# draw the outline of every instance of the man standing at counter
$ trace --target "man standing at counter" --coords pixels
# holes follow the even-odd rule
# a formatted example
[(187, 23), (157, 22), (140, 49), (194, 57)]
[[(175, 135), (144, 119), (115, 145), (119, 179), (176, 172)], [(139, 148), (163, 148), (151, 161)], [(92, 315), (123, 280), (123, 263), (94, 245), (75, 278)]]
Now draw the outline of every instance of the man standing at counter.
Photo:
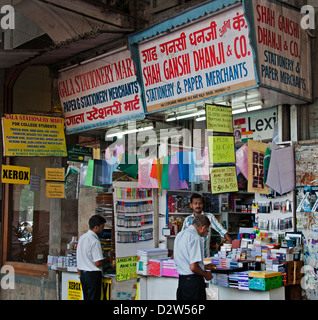
[(220, 235), (226, 239), (226, 242), (231, 243), (233, 239), (229, 235), (227, 230), (223, 228), (223, 227), (217, 220), (213, 214), (209, 213), (203, 212), (203, 197), (199, 194), (193, 193), (190, 199), (190, 207), (193, 211), (193, 214), (185, 218), (183, 225), (182, 230), (184, 230), (190, 226), (193, 222), (194, 218), (199, 215), (205, 215), (209, 219), (210, 223), (210, 227), (207, 233), (203, 238), (204, 251), (204, 258), (209, 257), (210, 255), (210, 246), (211, 232), (211, 228), (215, 229)]
[(177, 300), (206, 300), (205, 282), (204, 278), (211, 281), (212, 277), (212, 273), (204, 269), (211, 269), (215, 266), (211, 264), (204, 266), (203, 259), (203, 244), (201, 240), (208, 232), (210, 225), (209, 219), (204, 215), (199, 215), (194, 218), (192, 225), (177, 234), (174, 244), (174, 259), (179, 276), (177, 294)]
[(106, 220), (102, 216), (98, 215), (93, 215), (89, 220), (89, 228), (88, 232), (82, 235), (79, 240), (77, 248), (77, 266), (78, 272), (82, 286), (84, 298), (84, 300), (100, 300), (101, 296), (102, 267), (106, 262), (103, 256), (100, 242), (97, 235), (103, 231)]

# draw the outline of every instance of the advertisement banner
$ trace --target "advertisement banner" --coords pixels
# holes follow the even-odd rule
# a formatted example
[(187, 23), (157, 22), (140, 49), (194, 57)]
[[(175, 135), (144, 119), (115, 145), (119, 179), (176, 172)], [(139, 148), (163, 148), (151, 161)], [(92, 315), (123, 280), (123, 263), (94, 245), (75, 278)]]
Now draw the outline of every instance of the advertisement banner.
[(297, 97), (311, 101), (312, 97), (310, 45), (310, 40), (307, 31), (301, 28), (300, 23), (302, 16), (299, 9), (293, 9), (273, 1), (263, 0), (250, 0), (246, 2), (246, 6), (253, 9), (255, 29), (254, 33), (258, 54), (258, 63), (260, 82), (271, 88), (279, 89), (279, 91), (284, 92)]
[(60, 99), (65, 117), (66, 130), (66, 134), (84, 131), (130, 120), (144, 118), (144, 110), (140, 96), (140, 87), (137, 82), (136, 75), (135, 66), (131, 58), (129, 49), (101, 58), (97, 60), (66, 71), (60, 72), (58, 86)]
[(264, 194), (269, 194), (269, 189), (264, 183), (264, 158), (266, 150), (268, 145), (265, 143), (260, 142), (251, 140), (248, 140), (248, 192)]
[(2, 124), (4, 147), (4, 156), (67, 156), (64, 128), (64, 119), (55, 117), (17, 114), (5, 114), (2, 120)]
[(239, 6), (196, 22), (185, 27), (149, 41), (139, 44), (140, 63), (147, 110), (149, 112), (187, 103), (251, 87), (256, 85), (252, 50), (249, 44), (248, 29), (242, 6)]

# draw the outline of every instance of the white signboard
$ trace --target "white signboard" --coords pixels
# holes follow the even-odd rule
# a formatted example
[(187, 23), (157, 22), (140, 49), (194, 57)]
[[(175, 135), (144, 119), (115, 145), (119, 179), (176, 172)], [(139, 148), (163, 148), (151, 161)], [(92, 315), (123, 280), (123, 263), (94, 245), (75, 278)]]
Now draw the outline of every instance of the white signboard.
[(273, 138), (274, 130), (274, 126), (278, 119), (277, 114), (277, 107), (269, 108), (251, 112), (233, 115), (233, 120), (234, 128), (240, 128), (242, 133), (250, 132), (252, 133), (248, 136), (254, 140), (267, 140)]
[(148, 112), (191, 102), (251, 87), (256, 84), (255, 79), (253, 56), (249, 41), (248, 28), (241, 5), (194, 23), (190, 25), (144, 43), (139, 44), (139, 51), (146, 106)]
[(134, 119), (144, 118), (144, 111), (140, 96), (140, 87), (137, 82), (135, 66), (131, 58), (129, 49), (120, 52), (81, 66), (60, 73), (58, 86), (61, 102), (65, 117), (66, 133), (70, 133), (83, 131), (129, 120)]

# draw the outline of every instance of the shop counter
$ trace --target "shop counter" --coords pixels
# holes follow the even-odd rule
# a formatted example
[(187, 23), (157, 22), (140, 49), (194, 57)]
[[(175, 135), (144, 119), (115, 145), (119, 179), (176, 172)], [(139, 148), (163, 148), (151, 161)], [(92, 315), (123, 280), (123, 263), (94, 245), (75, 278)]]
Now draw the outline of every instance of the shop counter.
[[(285, 288), (283, 287), (264, 291), (256, 290), (240, 290), (235, 288), (218, 286), (219, 285), (207, 284), (209, 295), (211, 299), (220, 300), (285, 300)], [(178, 278), (168, 277), (141, 276), (139, 286), (139, 300), (176, 300), (176, 293), (178, 285)]]

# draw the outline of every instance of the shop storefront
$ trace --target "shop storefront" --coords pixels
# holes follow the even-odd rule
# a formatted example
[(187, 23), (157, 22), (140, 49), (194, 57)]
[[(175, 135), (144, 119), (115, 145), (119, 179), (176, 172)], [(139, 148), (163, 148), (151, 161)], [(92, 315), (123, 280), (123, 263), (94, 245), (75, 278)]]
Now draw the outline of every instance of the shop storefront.
[[(44, 247), (34, 258), (45, 260), (51, 273), (56, 274), (58, 298), (67, 300), (82, 299), (80, 283), (76, 271), (76, 247), (78, 238), (87, 231), (89, 216), (100, 213), (106, 220), (105, 229), (100, 238), (104, 255), (110, 259), (105, 268), (101, 299), (129, 300), (136, 299), (174, 299), (178, 275), (171, 255), (176, 234), (181, 231), (184, 218), (191, 214), (189, 200), (193, 192), (202, 194), (205, 200), (204, 211), (213, 213), (234, 240), (231, 245), (222, 243), (222, 237), (217, 233), (212, 233), (210, 247), (211, 256), (206, 261), (218, 265), (213, 280), (206, 285), (209, 299), (286, 299), (294, 293), (292, 286), (300, 286), (301, 252), (302, 239), (297, 232), (296, 209), (298, 205), (295, 190), (294, 143), (284, 141), (286, 109), (291, 105), (299, 105), (311, 101), (310, 42), (307, 33), (299, 27), (300, 13), (292, 8), (269, 1), (241, 1), (229, 0), (208, 3), (128, 37), (128, 46), (83, 62), (78, 66), (59, 71), (58, 88), (63, 115), (51, 125), (65, 124), (66, 141), (75, 141), (62, 147), (63, 154), (57, 154), (47, 163), (36, 164), (29, 149), (26, 158), (21, 156), (20, 140), (32, 133), (32, 119), (21, 120), (19, 115), (7, 115), (9, 133), (5, 133), (7, 156), (16, 156), (14, 166), (31, 167), (31, 178), (26, 184), (30, 190), (52, 209), (63, 212), (70, 205), (57, 202), (62, 198), (73, 205), (72, 219), (76, 219), (76, 223), (67, 234), (68, 243), (63, 253)], [(54, 132), (41, 132), (38, 123), (33, 148), (41, 149), (41, 142), (58, 146), (61, 138)], [(21, 196), (26, 217), (17, 219), (24, 224), (28, 221), (28, 198)], [(17, 237), (19, 245), (27, 243), (27, 225), (22, 225), (23, 236)], [(44, 236), (58, 237), (51, 229), (52, 223)], [(16, 136), (16, 148), (10, 146), (10, 135)], [(13, 191), (24, 193), (26, 189), (14, 184)], [(270, 150), (272, 155), (266, 166), (265, 159)], [(46, 215), (39, 212), (37, 219), (45, 219)], [(28, 123), (27, 131), (23, 130), (22, 123)], [(52, 120), (41, 119), (47, 126)], [(39, 169), (43, 178), (36, 178)]]

